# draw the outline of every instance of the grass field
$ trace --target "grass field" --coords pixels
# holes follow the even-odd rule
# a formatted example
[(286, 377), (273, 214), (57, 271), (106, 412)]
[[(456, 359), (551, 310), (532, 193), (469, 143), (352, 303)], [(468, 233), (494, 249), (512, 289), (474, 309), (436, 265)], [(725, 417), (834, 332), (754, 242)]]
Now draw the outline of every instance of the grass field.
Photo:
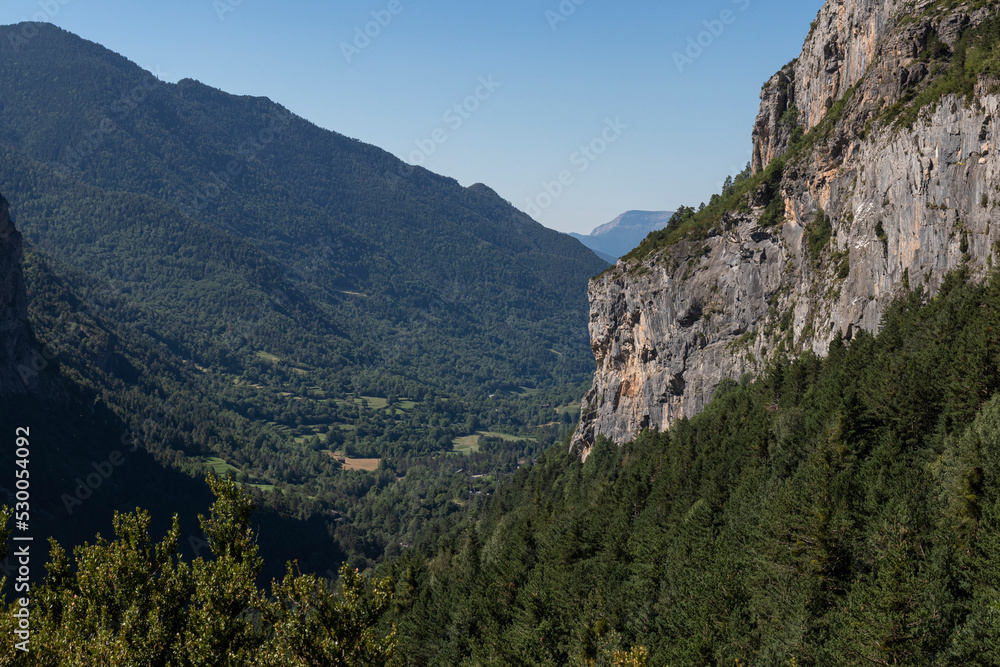
[(474, 451), (479, 452), (479, 434), (456, 438), (453, 441), (453, 445), (454, 451), (466, 454)]
[(357, 470), (369, 472), (372, 472), (378, 469), (381, 459), (355, 459), (347, 458), (343, 466), (345, 470)]
[(369, 409), (378, 410), (384, 410), (388, 405), (387, 399), (378, 397), (362, 396), (354, 401), (361, 405), (363, 401), (367, 401), (368, 407)]
[(230, 473), (236, 474), (240, 472), (239, 469), (227, 463), (222, 458), (216, 457), (207, 457), (205, 463), (212, 468), (215, 475), (220, 477), (224, 477)]
[(260, 484), (248, 484), (247, 486), (255, 487), (259, 489), (264, 492), (273, 492), (275, 489), (274, 485)]
[(522, 436), (516, 436), (500, 433), (484, 431), (480, 431), (474, 434), (453, 439), (453, 451), (462, 453), (479, 452), (479, 437), (482, 436), (496, 438), (509, 442), (519, 442), (528, 440), (529, 438)]
[(582, 405), (581, 401), (575, 401), (566, 406), (555, 407), (555, 411), (560, 414), (567, 411), (574, 412), (579, 411)]
[(416, 407), (416, 402), (406, 399), (399, 399), (395, 404), (393, 412), (394, 416), (403, 416), (410, 410)]
[(507, 434), (492, 432), (485, 432), (481, 431), (477, 434), (483, 436), (497, 438), (509, 442), (519, 442), (528, 440), (529, 438), (522, 436), (515, 436)]
[[(224, 477), (231, 473), (234, 475), (242, 471), (228, 463), (223, 459), (219, 457), (207, 457), (205, 463), (212, 468), (215, 475), (220, 477)], [(259, 489), (264, 492), (273, 492), (275, 489), (274, 485), (268, 484), (246, 484), (246, 486), (251, 486)]]

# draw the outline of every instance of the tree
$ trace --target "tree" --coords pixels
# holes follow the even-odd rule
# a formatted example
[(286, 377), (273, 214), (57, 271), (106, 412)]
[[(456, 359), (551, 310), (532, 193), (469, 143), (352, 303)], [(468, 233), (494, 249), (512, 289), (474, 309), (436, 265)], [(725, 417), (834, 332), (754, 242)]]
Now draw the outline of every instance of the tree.
[(290, 665), (344, 667), (383, 664), (391, 657), (395, 646), (395, 627), (383, 636), (376, 629), (377, 623), (390, 604), (392, 597), (392, 582), (388, 579), (379, 579), (369, 584), (362, 575), (345, 564), (341, 567), (337, 592), (331, 591), (327, 582), (315, 576), (296, 574), (290, 563), (284, 581), (272, 585), (273, 601), (260, 600), (259, 605), (263, 619), (275, 631), (275, 640), (262, 664), (278, 666)]
[[(13, 664), (30, 656), (30, 664), (54, 666), (83, 664), (164, 667), (246, 667), (297, 664), (351, 665), (384, 664), (394, 647), (394, 630), (382, 637), (375, 628), (391, 601), (391, 581), (382, 579), (373, 583), (344, 566), (337, 596), (314, 576), (288, 574), (282, 583), (273, 585), (273, 602), (254, 584), (262, 566), (250, 520), (253, 507), (250, 496), (231, 480), (207, 478), (216, 499), (209, 517), (198, 517), (213, 555), (188, 565), (176, 555), (181, 530), (177, 517), (163, 541), (154, 544), (149, 534), (150, 515), (143, 510), (114, 516), (115, 541), (97, 536), (97, 540), (74, 549), (75, 569), (65, 551), (53, 540), (45, 579), (32, 590), (30, 654), (19, 652), (11, 641), (2, 642), (0, 664)], [(19, 601), (15, 600), (0, 613), (0, 628), (13, 638)], [(10, 511), (0, 510), (0, 550), (5, 549)], [(315, 655), (324, 656), (319, 664), (311, 659)]]
[(734, 186), (733, 177), (730, 175), (728, 175), (723, 183), (722, 190), (722, 196), (725, 197), (732, 193)]

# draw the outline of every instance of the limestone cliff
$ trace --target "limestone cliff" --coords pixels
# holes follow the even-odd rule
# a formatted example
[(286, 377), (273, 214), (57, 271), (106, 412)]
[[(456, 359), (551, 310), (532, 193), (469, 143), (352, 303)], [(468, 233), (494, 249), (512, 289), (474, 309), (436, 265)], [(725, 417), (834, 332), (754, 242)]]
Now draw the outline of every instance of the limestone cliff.
[[(756, 372), (772, 357), (808, 350), (824, 355), (837, 334), (850, 340), (859, 329), (876, 332), (884, 309), (900, 290), (924, 286), (933, 294), (948, 272), (967, 262), (979, 276), (992, 264), (1000, 234), (1000, 182), (1000, 157), (996, 147), (1000, 84), (988, 72), (973, 72), (963, 86), (945, 79), (957, 59), (964, 60), (983, 31), (1000, 30), (996, 3), (875, 0), (830, 0), (821, 10), (800, 55), (765, 84), (755, 127), (752, 188), (720, 216), (699, 215), (691, 232), (649, 241), (590, 283), (591, 339), (599, 369), (586, 399), (574, 446), (585, 455), (598, 433), (623, 443), (644, 427), (665, 429), (677, 418), (700, 412), (722, 380)], [(773, 193), (761, 178), (766, 166), (782, 176)], [(777, 220), (768, 217), (768, 204), (777, 209)]]
[(9, 214), (9, 203), (0, 195), (0, 396), (27, 393), (36, 389), (38, 374), (35, 359), (39, 354), (34, 350), (28, 322), (27, 299), (21, 266), (22, 250), (22, 239)]

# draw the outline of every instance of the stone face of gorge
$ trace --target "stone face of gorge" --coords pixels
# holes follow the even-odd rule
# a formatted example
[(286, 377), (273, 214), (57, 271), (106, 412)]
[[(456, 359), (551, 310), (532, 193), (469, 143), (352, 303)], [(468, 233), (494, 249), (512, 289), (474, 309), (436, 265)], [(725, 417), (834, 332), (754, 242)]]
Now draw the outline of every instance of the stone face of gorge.
[(793, 104), (798, 112), (798, 124), (806, 131), (818, 125), (832, 105), (852, 86), (860, 80), (873, 60), (902, 4), (895, 0), (851, 0), (842, 2), (827, 2), (820, 11), (798, 58), (784, 67), (762, 89), (760, 113), (753, 131), (754, 147), (752, 164), (755, 171), (763, 168), (772, 159), (784, 152), (792, 130), (780, 122), (785, 111)]
[(730, 376), (734, 343), (767, 314), (768, 303), (781, 288), (788, 253), (778, 238), (748, 222), (740, 222), (733, 229), (702, 243), (681, 243), (667, 260), (650, 262), (631, 274), (616, 268), (595, 279), (590, 286), (591, 310), (590, 333), (598, 368), (594, 386), (585, 399), (582, 426), (577, 438), (590, 443), (599, 432), (617, 442), (626, 442), (641, 427), (661, 428), (677, 418), (696, 414), (704, 407), (723, 378)]
[[(704, 240), (683, 242), (637, 261), (624, 261), (592, 281), (590, 333), (598, 368), (593, 389), (587, 394), (574, 447), (586, 456), (598, 433), (622, 444), (644, 428), (664, 429), (681, 416), (693, 417), (706, 405), (721, 381), (759, 372), (776, 355), (811, 350), (823, 356), (838, 333), (849, 340), (860, 330), (877, 332), (884, 308), (904, 289), (922, 286), (933, 295), (949, 272), (968, 262), (977, 277), (986, 274), (1000, 233), (1000, 175), (1000, 158), (996, 146), (1000, 99), (981, 85), (971, 100), (950, 96), (927, 108), (912, 128), (869, 128), (870, 119), (928, 77), (928, 67), (917, 57), (931, 29), (952, 46), (963, 28), (980, 22), (997, 9), (952, 12), (926, 19), (899, 21), (904, 14), (919, 16), (931, 2), (904, 11), (898, 2), (827, 2), (799, 58), (772, 78), (762, 92), (761, 111), (754, 128), (754, 169), (758, 171), (786, 151), (794, 126), (788, 126), (786, 112), (794, 103), (802, 129), (814, 128), (838, 99), (850, 90), (841, 116), (807, 154), (788, 161), (782, 185), (786, 223), (772, 228), (759, 227), (760, 209), (730, 217)], [(815, 258), (807, 248), (807, 230), (821, 209), (829, 218), (833, 237)]]

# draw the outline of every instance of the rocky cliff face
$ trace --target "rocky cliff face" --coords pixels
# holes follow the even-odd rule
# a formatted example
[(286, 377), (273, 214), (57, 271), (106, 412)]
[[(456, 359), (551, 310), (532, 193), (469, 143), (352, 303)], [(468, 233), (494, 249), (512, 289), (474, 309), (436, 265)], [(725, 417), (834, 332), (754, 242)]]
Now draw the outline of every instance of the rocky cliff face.
[(37, 388), (38, 375), (34, 359), (38, 355), (33, 348), (27, 313), (27, 299), (21, 266), (22, 250), (22, 238), (10, 217), (8, 203), (0, 194), (0, 396), (27, 393)]
[(924, 286), (933, 294), (948, 272), (967, 262), (978, 276), (986, 272), (1000, 241), (1000, 191), (1000, 158), (996, 145), (1000, 108), (997, 81), (981, 76), (969, 95), (948, 94), (923, 107), (911, 125), (901, 118), (946, 66), (961, 37), (986, 24), (999, 10), (990, 3), (904, 2), (865, 0), (830, 0), (820, 12), (799, 58), (773, 77), (761, 93), (761, 111), (754, 128), (754, 169), (758, 172), (777, 157), (785, 164), (779, 193), (784, 205), (784, 221), (762, 226), (761, 190), (749, 194), (744, 205), (703, 234), (621, 261), (590, 284), (592, 346), (599, 366), (593, 389), (587, 395), (574, 445), (585, 457), (598, 433), (623, 443), (644, 427), (666, 429), (674, 419), (699, 413), (722, 380), (758, 371), (774, 356), (810, 350), (823, 355), (836, 335), (851, 339), (858, 330), (877, 331), (883, 310), (901, 290)]

